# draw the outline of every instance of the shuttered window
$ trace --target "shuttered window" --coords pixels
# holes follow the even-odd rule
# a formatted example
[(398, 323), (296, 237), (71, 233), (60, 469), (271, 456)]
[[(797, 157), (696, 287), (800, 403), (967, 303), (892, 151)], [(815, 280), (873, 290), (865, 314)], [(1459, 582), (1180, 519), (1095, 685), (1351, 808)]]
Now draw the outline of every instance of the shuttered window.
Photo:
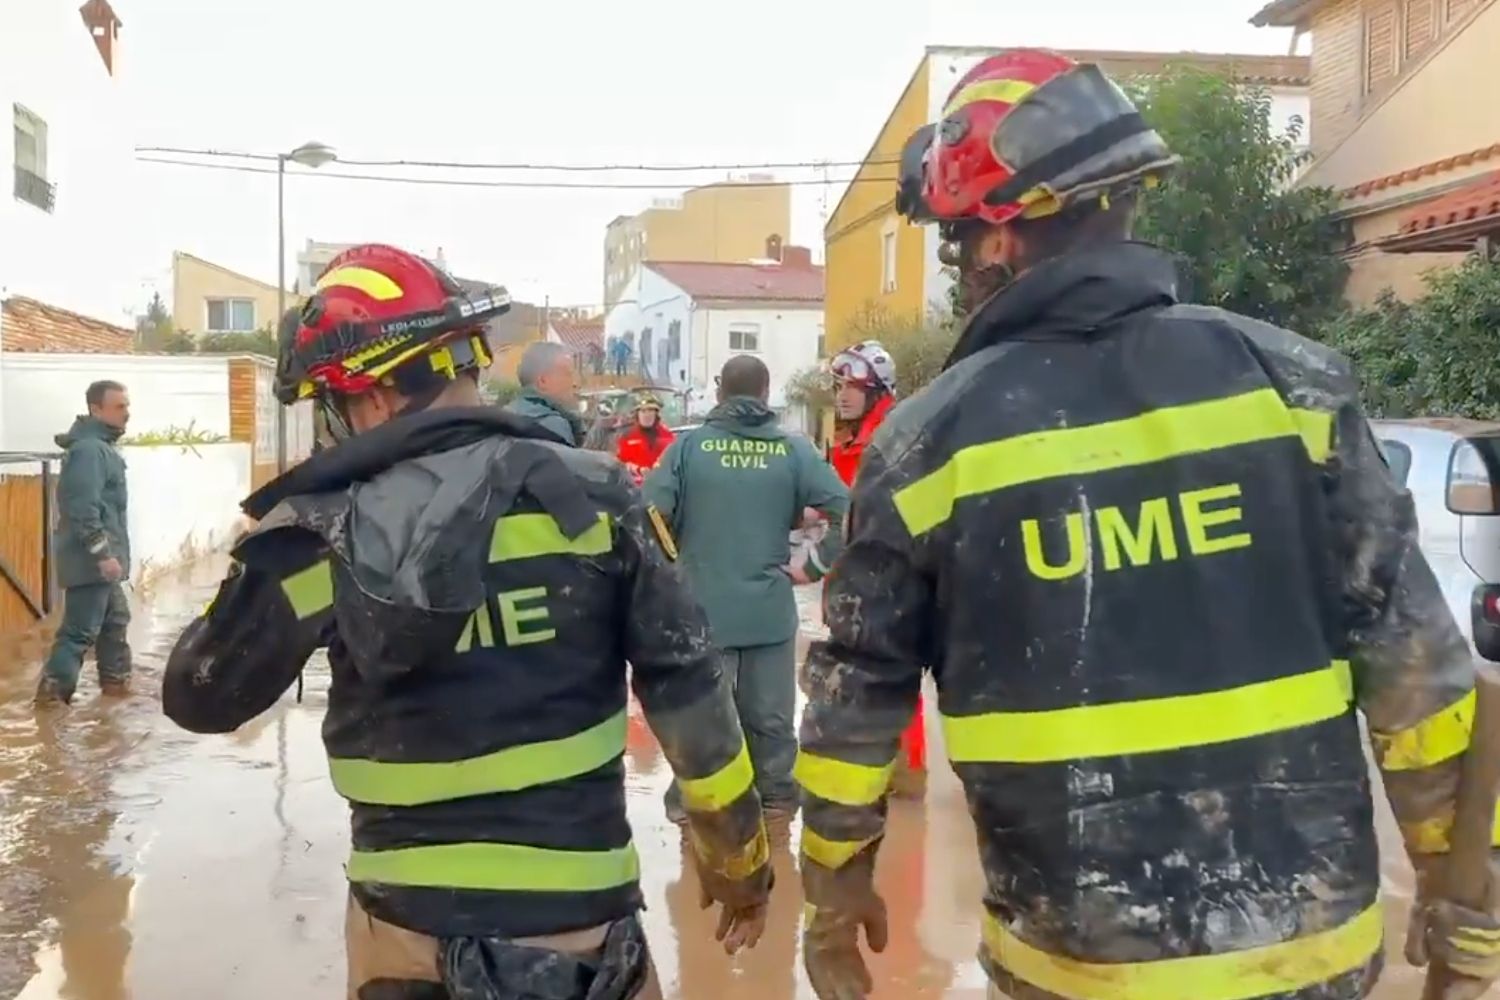
[(1446, 23), (1451, 24), (1463, 17), (1475, 7), (1477, 0), (1445, 0), (1446, 6)]
[(1404, 45), (1405, 60), (1409, 61), (1426, 51), (1438, 37), (1438, 0), (1407, 0)]
[(1366, 19), (1365, 34), (1366, 92), (1377, 91), (1397, 75), (1397, 12), (1395, 4), (1387, 4), (1371, 10)]

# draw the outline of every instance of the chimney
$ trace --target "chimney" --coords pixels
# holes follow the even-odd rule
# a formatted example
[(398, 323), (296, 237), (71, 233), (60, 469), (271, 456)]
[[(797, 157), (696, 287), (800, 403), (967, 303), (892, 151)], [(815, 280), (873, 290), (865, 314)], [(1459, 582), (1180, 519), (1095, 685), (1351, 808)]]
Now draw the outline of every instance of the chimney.
[(811, 248), (799, 246), (786, 246), (781, 260), (784, 266), (810, 270), (813, 266)]
[(106, 0), (88, 0), (79, 9), (80, 14), (90, 33), (108, 73), (113, 76), (114, 68), (114, 48), (121, 23)]
[(766, 250), (765, 257), (770, 260), (778, 262), (783, 262), (783, 238), (778, 234), (773, 233), (767, 237), (765, 246)]

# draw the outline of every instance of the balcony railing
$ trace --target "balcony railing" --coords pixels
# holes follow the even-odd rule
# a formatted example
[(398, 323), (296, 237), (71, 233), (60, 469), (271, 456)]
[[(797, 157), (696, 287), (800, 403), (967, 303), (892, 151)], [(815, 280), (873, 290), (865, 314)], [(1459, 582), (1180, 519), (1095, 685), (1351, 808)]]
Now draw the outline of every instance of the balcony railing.
[(48, 182), (44, 177), (18, 165), (15, 170), (14, 197), (29, 203), (49, 213), (54, 209), (56, 190), (56, 185)]

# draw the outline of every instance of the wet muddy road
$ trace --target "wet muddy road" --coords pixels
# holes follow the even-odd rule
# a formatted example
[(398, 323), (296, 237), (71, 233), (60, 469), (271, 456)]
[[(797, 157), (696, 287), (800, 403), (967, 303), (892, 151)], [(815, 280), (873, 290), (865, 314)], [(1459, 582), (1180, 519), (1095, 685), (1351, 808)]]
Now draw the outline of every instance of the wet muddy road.
[[(315, 665), (300, 706), (288, 695), (276, 709), (230, 737), (196, 737), (177, 730), (160, 715), (157, 693), (162, 662), (174, 636), (210, 596), (222, 567), (211, 560), (158, 587), (136, 609), (137, 694), (124, 703), (100, 701), (94, 679), (87, 675), (72, 710), (38, 717), (28, 704), (39, 650), (6, 651), (0, 677), (0, 1000), (171, 1000), (206, 997), (245, 1000), (343, 997), (343, 863), (348, 846), (345, 808), (329, 786), (318, 730), (326, 695), (327, 669)], [(926, 805), (896, 803), (878, 874), (892, 915), (892, 946), (874, 962), (879, 998), (984, 997), (983, 980), (975, 961), (980, 878), (968, 816), (952, 773), (934, 773)], [(692, 1000), (801, 1000), (812, 996), (801, 973), (797, 929), (801, 905), (792, 855), (781, 853), (771, 929), (757, 951), (730, 961), (711, 941), (711, 924), (697, 908), (694, 879), (684, 873), (678, 834), (659, 807), (668, 770), (643, 722), (636, 717), (628, 735), (630, 810), (643, 863), (648, 930), (667, 995)], [(1416, 997), (1420, 979), (1395, 956), (1379, 1000)], [(1387, 883), (1393, 942), (1398, 943), (1409, 880), (1395, 863)]]

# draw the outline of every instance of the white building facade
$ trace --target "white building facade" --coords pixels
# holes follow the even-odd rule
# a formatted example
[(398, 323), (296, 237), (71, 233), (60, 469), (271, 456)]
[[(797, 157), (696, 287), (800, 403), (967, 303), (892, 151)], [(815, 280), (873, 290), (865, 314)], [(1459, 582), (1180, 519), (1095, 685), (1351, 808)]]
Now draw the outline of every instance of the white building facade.
[(605, 319), (605, 346), (623, 336), (632, 346), (632, 367), (650, 382), (688, 391), (690, 413), (701, 415), (713, 406), (717, 397), (715, 378), (729, 358), (743, 353), (761, 358), (770, 373), (770, 403), (776, 409), (784, 409), (786, 384), (798, 373), (817, 364), (824, 329), (821, 268), (791, 267), (770, 261), (736, 264), (653, 262), (638, 266)]
[(137, 201), (131, 194), (134, 178), (132, 115), (127, 90), (119, 20), (106, 0), (90, 0), (81, 8), (76, 0), (29, 0), (0, 5), (0, 115), (12, 122), (12, 137), (0, 141), (0, 297), (22, 295), (115, 323), (129, 324), (128, 306), (138, 295), (138, 276), (133, 268), (133, 241), (139, 231)]

